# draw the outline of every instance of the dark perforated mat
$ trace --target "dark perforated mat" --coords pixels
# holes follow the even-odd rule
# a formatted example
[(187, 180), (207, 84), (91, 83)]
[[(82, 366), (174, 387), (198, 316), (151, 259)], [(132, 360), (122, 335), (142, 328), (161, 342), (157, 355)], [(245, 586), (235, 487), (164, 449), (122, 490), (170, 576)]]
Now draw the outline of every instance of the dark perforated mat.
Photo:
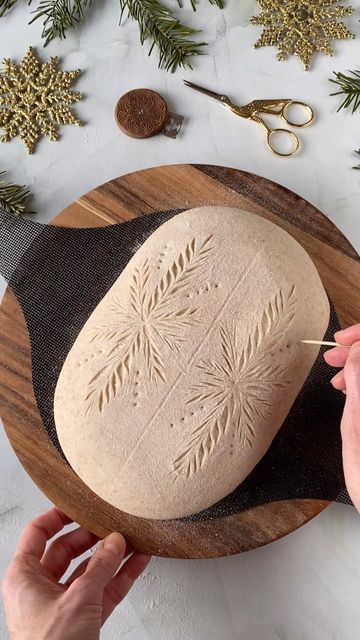
[[(140, 246), (159, 226), (180, 211), (167, 211), (144, 216), (125, 223), (90, 229), (73, 229), (42, 225), (29, 220), (19, 219), (0, 211), (0, 271), (7, 279), (23, 310), (30, 335), (34, 392), (43, 424), (54, 446), (61, 452), (54, 423), (53, 400), (57, 380), (66, 356), (85, 322)], [(230, 495), (206, 511), (195, 515), (191, 519), (208, 519), (238, 512), (263, 503), (296, 498), (313, 498), (351, 503), (345, 488), (341, 456), (340, 423), (344, 401), (343, 394), (334, 392), (329, 383), (333, 372), (325, 365), (321, 353), (290, 413), (266, 455), (247, 479)], [(330, 323), (325, 339), (331, 339), (340, 325), (332, 306)]]

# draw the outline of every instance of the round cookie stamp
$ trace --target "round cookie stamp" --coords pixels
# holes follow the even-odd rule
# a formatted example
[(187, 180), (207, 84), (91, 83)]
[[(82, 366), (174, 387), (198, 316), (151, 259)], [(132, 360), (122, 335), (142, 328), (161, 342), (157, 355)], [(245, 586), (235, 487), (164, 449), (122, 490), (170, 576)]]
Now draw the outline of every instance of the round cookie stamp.
[(154, 136), (162, 131), (169, 137), (175, 138), (181, 127), (183, 118), (170, 113), (166, 102), (162, 96), (153, 90), (142, 88), (132, 90), (123, 95), (117, 103), (115, 110), (115, 119), (121, 131), (127, 135), (134, 138), (143, 139)]
[(116, 106), (115, 115), (118, 126), (126, 135), (136, 138), (145, 138), (150, 137), (158, 133), (164, 128), (169, 116), (167, 105), (161, 95), (149, 89), (136, 89), (128, 92), (120, 98)]

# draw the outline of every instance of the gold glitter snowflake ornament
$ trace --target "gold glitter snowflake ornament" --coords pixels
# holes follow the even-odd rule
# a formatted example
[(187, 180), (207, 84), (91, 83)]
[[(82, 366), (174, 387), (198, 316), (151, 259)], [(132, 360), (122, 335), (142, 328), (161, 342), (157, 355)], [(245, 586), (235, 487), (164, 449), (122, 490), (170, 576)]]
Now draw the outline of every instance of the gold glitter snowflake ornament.
[(339, 0), (258, 0), (261, 10), (260, 14), (252, 17), (250, 22), (255, 25), (260, 25), (264, 27), (263, 33), (254, 46), (257, 47), (278, 45), (278, 60), (284, 60), (291, 54), (297, 55), (303, 62), (305, 70), (309, 70), (311, 58), (318, 51), (331, 56), (333, 52), (331, 41), (338, 39), (346, 39), (355, 37), (340, 20), (353, 13), (353, 8), (337, 4)]
[(73, 124), (81, 127), (82, 123), (68, 106), (81, 100), (81, 94), (70, 90), (71, 83), (80, 75), (80, 70), (70, 71), (63, 71), (58, 68), (60, 60), (56, 57), (52, 57), (44, 63), (40, 62), (31, 47), (21, 62), (18, 66), (9, 59), (3, 59), (3, 68), (0, 74), (0, 128), (3, 132), (0, 138), (0, 142), (7, 142), (18, 136), (24, 143), (29, 153), (33, 152), (35, 145), (42, 136), (48, 136), (52, 142), (58, 140), (59, 135), (58, 130), (60, 125)]

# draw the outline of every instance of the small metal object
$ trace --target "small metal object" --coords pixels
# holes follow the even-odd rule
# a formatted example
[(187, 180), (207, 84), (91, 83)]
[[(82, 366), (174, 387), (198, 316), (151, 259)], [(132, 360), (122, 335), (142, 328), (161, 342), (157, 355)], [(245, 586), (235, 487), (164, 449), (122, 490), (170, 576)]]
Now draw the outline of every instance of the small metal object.
[[(288, 99), (262, 100), (255, 100), (243, 106), (235, 105), (228, 96), (216, 93), (205, 88), (188, 81), (184, 80), (185, 85), (220, 101), (236, 115), (243, 118), (254, 121), (259, 124), (265, 129), (267, 136), (267, 144), (269, 148), (275, 155), (283, 157), (289, 157), (294, 155), (300, 147), (300, 141), (297, 135), (293, 132), (287, 129), (281, 128), (270, 128), (259, 114), (266, 114), (280, 117), (284, 122), (290, 126), (300, 128), (307, 126), (313, 122), (315, 115), (313, 109), (305, 103)], [(292, 147), (289, 152), (282, 152), (276, 149), (274, 145), (274, 137), (278, 134), (286, 135), (290, 140)], [(288, 109), (293, 106), (300, 106), (305, 112), (306, 116), (303, 122), (299, 123), (293, 122), (288, 116)]]
[(169, 113), (169, 118), (165, 124), (163, 131), (164, 135), (173, 139), (176, 138), (182, 126), (184, 119), (184, 117), (173, 113)]
[(166, 102), (162, 96), (156, 92), (149, 89), (136, 89), (130, 91), (121, 97), (118, 102), (115, 109), (115, 119), (122, 132), (131, 137), (143, 139), (155, 135), (161, 131), (168, 137), (172, 138), (176, 138), (181, 128), (183, 121), (183, 117), (169, 112)]

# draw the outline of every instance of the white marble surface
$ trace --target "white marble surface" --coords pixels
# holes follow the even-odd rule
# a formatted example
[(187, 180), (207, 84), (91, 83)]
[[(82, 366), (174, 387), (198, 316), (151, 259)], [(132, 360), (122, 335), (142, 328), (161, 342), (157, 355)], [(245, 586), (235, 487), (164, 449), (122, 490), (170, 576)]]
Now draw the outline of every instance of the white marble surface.
[[(264, 175), (296, 191), (319, 208), (344, 231), (355, 247), (360, 251), (360, 174), (350, 169), (355, 160), (353, 150), (360, 146), (359, 116), (336, 112), (337, 100), (328, 96), (332, 86), (327, 82), (332, 71), (358, 68), (360, 40), (335, 43), (336, 58), (316, 57), (311, 73), (304, 73), (298, 60), (278, 64), (272, 49), (253, 50), (258, 30), (247, 23), (255, 8), (255, 0), (227, 0), (227, 9), (221, 13), (203, 0), (196, 16), (184, 11), (194, 24), (205, 25), (210, 54), (195, 61), (195, 71), (169, 75), (157, 69), (155, 56), (149, 59), (146, 48), (138, 47), (137, 25), (128, 23), (122, 30), (118, 26), (117, 2), (95, 3), (84, 28), (70, 35), (65, 42), (51, 44), (45, 54), (60, 54), (65, 69), (80, 67), (85, 71), (77, 85), (86, 97), (76, 110), (87, 123), (84, 129), (64, 127), (61, 143), (40, 142), (37, 154), (28, 158), (19, 140), (0, 147), (0, 167), (8, 169), (11, 179), (31, 186), (39, 220), (46, 221), (81, 194), (103, 182), (133, 170), (166, 163), (195, 162), (232, 166)], [(155, 559), (132, 593), (107, 624), (102, 639), (153, 640), (355, 640), (360, 624), (360, 517), (349, 507), (332, 506), (311, 523), (279, 542), (241, 556), (221, 560), (192, 562)], [(315, 125), (301, 133), (305, 150), (293, 160), (275, 159), (265, 148), (262, 132), (255, 125), (238, 120), (216, 103), (181, 87), (183, 76), (204, 83), (246, 103), (249, 99), (288, 96), (312, 102), (319, 116)], [(48, 506), (48, 502), (26, 475), (1, 430), (0, 473), (0, 574), (6, 567), (23, 524)], [(176, 142), (161, 136), (141, 142), (120, 135), (112, 116), (115, 102), (122, 93), (140, 85), (159, 90), (168, 100), (171, 108), (187, 117), (183, 132)], [(40, 23), (27, 28), (27, 4), (22, 2), (0, 24), (0, 57), (21, 58), (28, 45), (40, 46)], [(359, 3), (354, 0), (357, 12), (348, 22), (360, 36)], [(0, 619), (0, 636), (6, 637), (4, 617)]]

